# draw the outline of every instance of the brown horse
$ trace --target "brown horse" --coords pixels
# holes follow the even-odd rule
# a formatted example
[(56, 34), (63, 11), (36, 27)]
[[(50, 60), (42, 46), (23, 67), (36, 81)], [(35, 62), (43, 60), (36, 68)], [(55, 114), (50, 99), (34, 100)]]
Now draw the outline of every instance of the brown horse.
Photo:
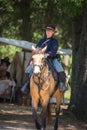
[[(43, 57), (45, 57), (45, 53), (46, 47), (42, 49), (37, 49), (33, 47), (35, 51), (35, 54), (34, 52), (32, 56), (33, 66), (33, 72), (30, 79), (30, 91), (32, 102), (32, 111), (35, 123), (37, 130), (45, 130), (46, 128), (46, 119), (48, 114), (46, 113), (49, 113), (49, 108), (48, 110), (49, 102), (51, 97), (55, 97), (56, 99), (57, 106), (56, 113), (56, 118), (54, 126), (54, 130), (57, 130), (58, 128), (58, 120), (59, 116), (60, 108), (61, 101), (63, 96), (63, 92), (60, 92), (60, 91), (57, 86), (57, 81), (55, 81), (53, 77), (52, 72), (49, 68), (49, 66), (46, 59)], [(37, 112), (39, 101), (40, 101), (42, 107), (41, 118), (41, 125), (39, 122), (37, 118), (38, 117)]]

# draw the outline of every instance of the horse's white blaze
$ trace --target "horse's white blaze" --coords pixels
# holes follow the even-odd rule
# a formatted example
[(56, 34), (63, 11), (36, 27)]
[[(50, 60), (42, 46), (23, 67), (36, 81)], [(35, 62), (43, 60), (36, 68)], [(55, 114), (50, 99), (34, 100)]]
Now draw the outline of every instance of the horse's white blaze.
[(40, 68), (42, 65), (42, 59), (44, 56), (44, 54), (37, 54), (32, 56), (33, 60), (33, 66), (34, 64), (33, 73), (36, 74), (37, 74), (41, 72)]
[(35, 74), (40, 73), (40, 69), (39, 66), (35, 66), (33, 71), (34, 73)]

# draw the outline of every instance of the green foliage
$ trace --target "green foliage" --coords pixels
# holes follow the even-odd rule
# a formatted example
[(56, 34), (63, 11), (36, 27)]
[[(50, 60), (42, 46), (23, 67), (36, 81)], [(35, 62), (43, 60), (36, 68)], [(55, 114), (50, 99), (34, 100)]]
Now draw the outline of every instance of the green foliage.
[(6, 46), (0, 46), (0, 52), (2, 55), (2, 57), (0, 58), (9, 57), (10, 61), (12, 61), (14, 56), (16, 52), (17, 51), (21, 51), (21, 49), (14, 46), (8, 45)]
[[(35, 42), (36, 44), (41, 37), (42, 37), (44, 33), (43, 28), (49, 23), (53, 23), (57, 26), (59, 33), (60, 34), (55, 37), (58, 39), (60, 44), (58, 45), (62, 48), (69, 48), (68, 42), (71, 46), (72, 44), (72, 24), (73, 18), (77, 16), (82, 14), (83, 9), (83, 5), (87, 2), (84, 0), (34, 0), (30, 2), (29, 1), (19, 0), (10, 1), (4, 0), (0, 0), (0, 37), (4, 37), (16, 39), (20, 39), (28, 40), (29, 35), (30, 36), (32, 41), (30, 42)], [(17, 49), (16, 47), (0, 47), (0, 51), (3, 53), (3, 57), (8, 55), (12, 58), (14, 54)], [(70, 69), (71, 71), (71, 68)]]
[(56, 3), (57, 9), (59, 12), (58, 12), (60, 16), (64, 16), (65, 15), (66, 16), (67, 14), (67, 17), (74, 17), (79, 14), (82, 13), (82, 6), (85, 1), (86, 0), (60, 0), (62, 1), (58, 0), (53, 1)]
[(42, 34), (37, 32), (34, 32), (33, 35), (34, 39), (33, 40), (36, 44), (38, 41), (38, 40), (42, 38)]
[(70, 102), (71, 92), (71, 88), (72, 87), (68, 86), (68, 90), (65, 92), (64, 96), (65, 102), (66, 100), (69, 104)]

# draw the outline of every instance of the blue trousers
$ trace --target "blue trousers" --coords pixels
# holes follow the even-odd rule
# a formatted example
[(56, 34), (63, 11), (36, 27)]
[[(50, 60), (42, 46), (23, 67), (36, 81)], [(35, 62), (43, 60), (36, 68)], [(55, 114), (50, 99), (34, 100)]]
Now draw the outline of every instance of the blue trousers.
[[(56, 71), (59, 72), (63, 72), (64, 70), (60, 62), (56, 59), (49, 59), (49, 60), (53, 65)], [(32, 72), (32, 69), (33, 71), (32, 65), (30, 65), (26, 68), (25, 73), (29, 73), (31, 76)]]

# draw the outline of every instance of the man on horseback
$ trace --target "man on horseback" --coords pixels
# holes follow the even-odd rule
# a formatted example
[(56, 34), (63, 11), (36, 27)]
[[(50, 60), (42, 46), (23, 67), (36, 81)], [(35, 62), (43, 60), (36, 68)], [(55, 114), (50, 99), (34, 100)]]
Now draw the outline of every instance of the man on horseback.
[[(64, 70), (61, 64), (57, 59), (58, 42), (54, 37), (54, 35), (56, 32), (55, 26), (51, 25), (48, 25), (45, 29), (45, 37), (40, 40), (36, 45), (36, 48), (45, 48), (43, 47), (47, 46), (47, 48), (45, 52), (45, 58), (47, 58), (50, 65), (51, 63), (52, 67), (52, 70), (56, 70), (57, 74), (58, 72), (59, 78), (58, 77), (54, 77), (55, 80), (59, 80), (60, 85), (58, 86), (60, 86), (60, 90), (64, 92), (67, 88), (65, 85), (65, 75)], [(32, 71), (32, 64), (30, 64), (26, 69), (26, 74), (27, 72), (29, 76), (31, 75)], [(24, 87), (21, 88), (22, 92), (24, 92), (26, 88), (29, 84), (29, 82), (27, 82), (25, 86), (24, 84)]]

